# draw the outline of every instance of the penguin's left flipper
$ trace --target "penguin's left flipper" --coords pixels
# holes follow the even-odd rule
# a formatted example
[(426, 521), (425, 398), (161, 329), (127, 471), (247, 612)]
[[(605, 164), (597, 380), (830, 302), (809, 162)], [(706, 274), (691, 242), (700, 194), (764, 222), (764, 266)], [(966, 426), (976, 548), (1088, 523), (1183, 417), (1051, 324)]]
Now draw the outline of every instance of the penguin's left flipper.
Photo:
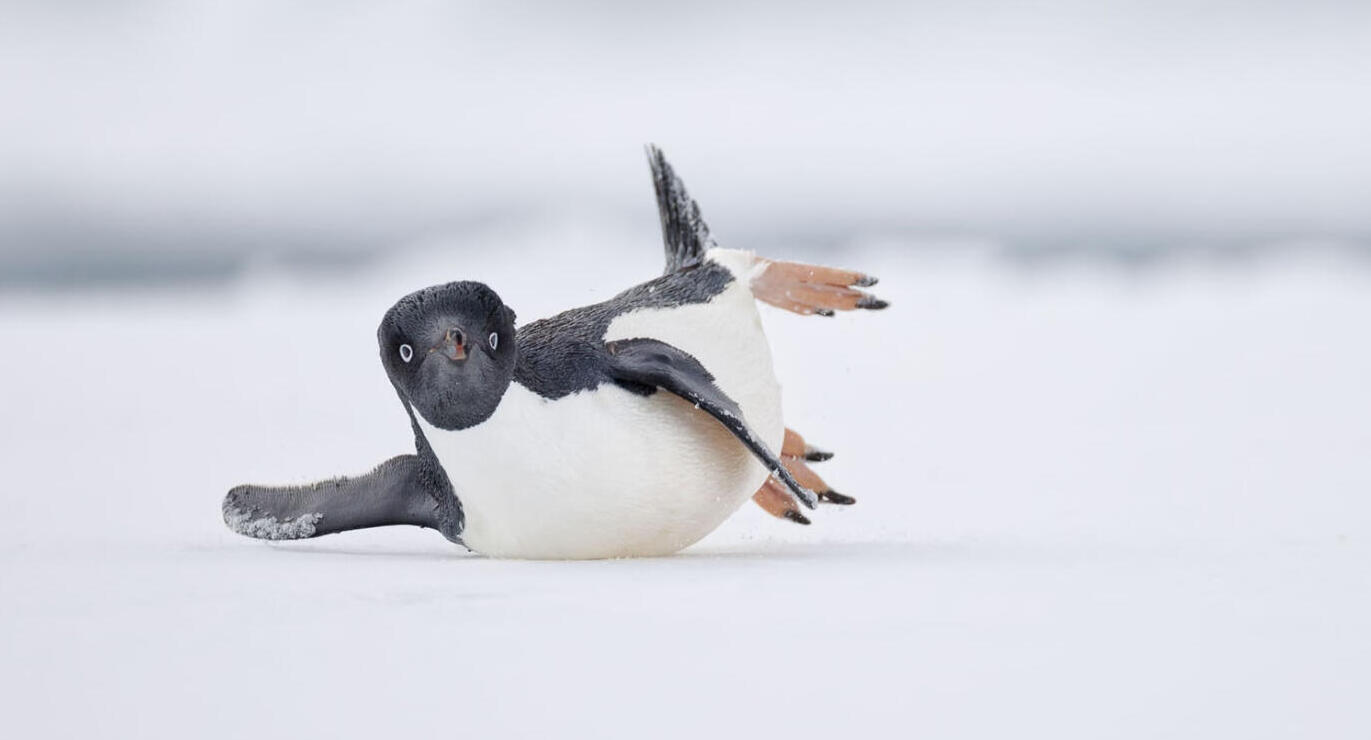
[(447, 480), (437, 478), (421, 458), (415, 455), (401, 455), (387, 461), (365, 475), (332, 479), (304, 486), (278, 487), (243, 485), (231, 489), (221, 505), (225, 522), (234, 532), (258, 539), (280, 540), (309, 538), (344, 531), (390, 525), (410, 525), (437, 529), (450, 540), (458, 541), (463, 522), (462, 509), (450, 492), (436, 490)]
[(738, 405), (715, 384), (713, 376), (691, 355), (669, 344), (653, 339), (635, 338), (609, 342), (605, 345), (610, 357), (608, 373), (615, 383), (633, 392), (649, 395), (659, 388), (685, 399), (712, 416), (739, 439), (806, 507), (814, 508), (818, 499), (816, 494), (799, 483), (782, 462), (748, 426)]

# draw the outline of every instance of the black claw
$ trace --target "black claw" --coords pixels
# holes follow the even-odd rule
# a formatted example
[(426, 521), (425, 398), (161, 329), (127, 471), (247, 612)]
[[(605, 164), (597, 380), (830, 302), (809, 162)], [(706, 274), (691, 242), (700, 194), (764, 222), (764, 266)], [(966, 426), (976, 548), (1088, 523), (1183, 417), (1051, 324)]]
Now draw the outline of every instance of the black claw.
[(784, 514), (785, 518), (802, 525), (807, 525), (812, 524), (810, 520), (797, 510), (787, 510)]
[(814, 310), (815, 315), (826, 317), (832, 317), (836, 314), (833, 309), (823, 308), (818, 308)]
[(863, 275), (853, 284), (859, 287), (868, 287), (876, 285), (878, 282), (878, 277), (867, 275)]
[(889, 304), (887, 301), (870, 296), (863, 296), (856, 304), (857, 308), (874, 310), (885, 309)]
[(835, 453), (811, 447), (807, 447), (804, 452), (803, 456), (806, 461), (813, 462), (822, 462), (831, 459)]
[(856, 499), (852, 497), (830, 490), (819, 494), (821, 500), (829, 503), (841, 505), (850, 505), (856, 503)]

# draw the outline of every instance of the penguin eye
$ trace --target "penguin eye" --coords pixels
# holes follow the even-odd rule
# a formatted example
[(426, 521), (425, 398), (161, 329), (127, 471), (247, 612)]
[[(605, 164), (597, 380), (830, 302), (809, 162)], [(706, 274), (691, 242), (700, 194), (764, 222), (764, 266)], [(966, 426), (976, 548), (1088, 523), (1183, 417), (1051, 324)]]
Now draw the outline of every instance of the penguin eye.
[(399, 347), (399, 354), (403, 362), (408, 363), (412, 360), (413, 352), (412, 347), (408, 344), (401, 344)]
[(498, 333), (492, 332), (489, 336), (489, 343), (492, 350), (497, 349), (498, 345)]

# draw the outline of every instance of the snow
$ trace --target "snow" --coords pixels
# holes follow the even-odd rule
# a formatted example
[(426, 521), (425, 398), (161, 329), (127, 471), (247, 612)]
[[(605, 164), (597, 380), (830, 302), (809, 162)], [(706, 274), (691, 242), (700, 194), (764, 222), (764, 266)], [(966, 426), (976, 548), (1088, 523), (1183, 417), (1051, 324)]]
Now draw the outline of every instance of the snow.
[(250, 511), (237, 505), (241, 499), (231, 500), (225, 499), (223, 506), (223, 514), (226, 525), (235, 532), (254, 538), (272, 540), (286, 540), (308, 538), (316, 532), (316, 526), (322, 517), (320, 513), (308, 513), (282, 521), (275, 516), (253, 517)]
[(422, 284), (460, 277), (488, 280), (525, 320), (608, 295), (659, 268), (651, 233), (559, 225), (434, 244), (350, 277), (257, 273), (230, 288), (0, 298), (0, 448), (6, 473), (0, 529), (0, 711), (7, 737), (544, 736), (645, 737), (1366, 737), (1371, 728), (1365, 693), (1371, 684), (1371, 344), (1371, 274), (1305, 250), (1243, 264), (1176, 263), (1139, 274), (1092, 266), (1014, 267), (975, 250), (900, 243), (857, 243), (832, 261), (879, 275), (890, 310), (822, 320), (767, 312), (790, 425), (836, 457), (817, 470), (858, 505), (820, 508), (809, 528), (770, 518), (752, 506), (676, 558), (587, 562), (506, 562), (470, 557), (435, 533), (399, 527), (282, 544), (248, 540), (222, 524), (221, 496), (236, 483), (297, 483), (366, 470), (409, 445), (407, 425), (376, 358), (373, 329), (393, 299)]

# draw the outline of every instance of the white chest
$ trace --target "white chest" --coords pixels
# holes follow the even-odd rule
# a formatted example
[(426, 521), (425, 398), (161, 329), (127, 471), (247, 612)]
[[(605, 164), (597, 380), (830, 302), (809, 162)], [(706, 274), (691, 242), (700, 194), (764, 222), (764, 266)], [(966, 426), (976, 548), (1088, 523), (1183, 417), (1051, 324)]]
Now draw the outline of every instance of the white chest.
[[(672, 394), (661, 392), (645, 397), (608, 385), (555, 400), (545, 399), (517, 384), (512, 384), (492, 417), (480, 425), (453, 433), (419, 422), (454, 487), (467, 515), (464, 541), (474, 550), (493, 556), (539, 558), (586, 558), (658, 555), (677, 551), (708, 534), (750, 497), (766, 478), (767, 472), (715, 419)], [(747, 421), (767, 444), (778, 450), (783, 432), (779, 390), (753, 299), (744, 281), (737, 281), (707, 304), (629, 312), (612, 323), (605, 339), (653, 337), (691, 353), (713, 374), (719, 387), (739, 404)]]

